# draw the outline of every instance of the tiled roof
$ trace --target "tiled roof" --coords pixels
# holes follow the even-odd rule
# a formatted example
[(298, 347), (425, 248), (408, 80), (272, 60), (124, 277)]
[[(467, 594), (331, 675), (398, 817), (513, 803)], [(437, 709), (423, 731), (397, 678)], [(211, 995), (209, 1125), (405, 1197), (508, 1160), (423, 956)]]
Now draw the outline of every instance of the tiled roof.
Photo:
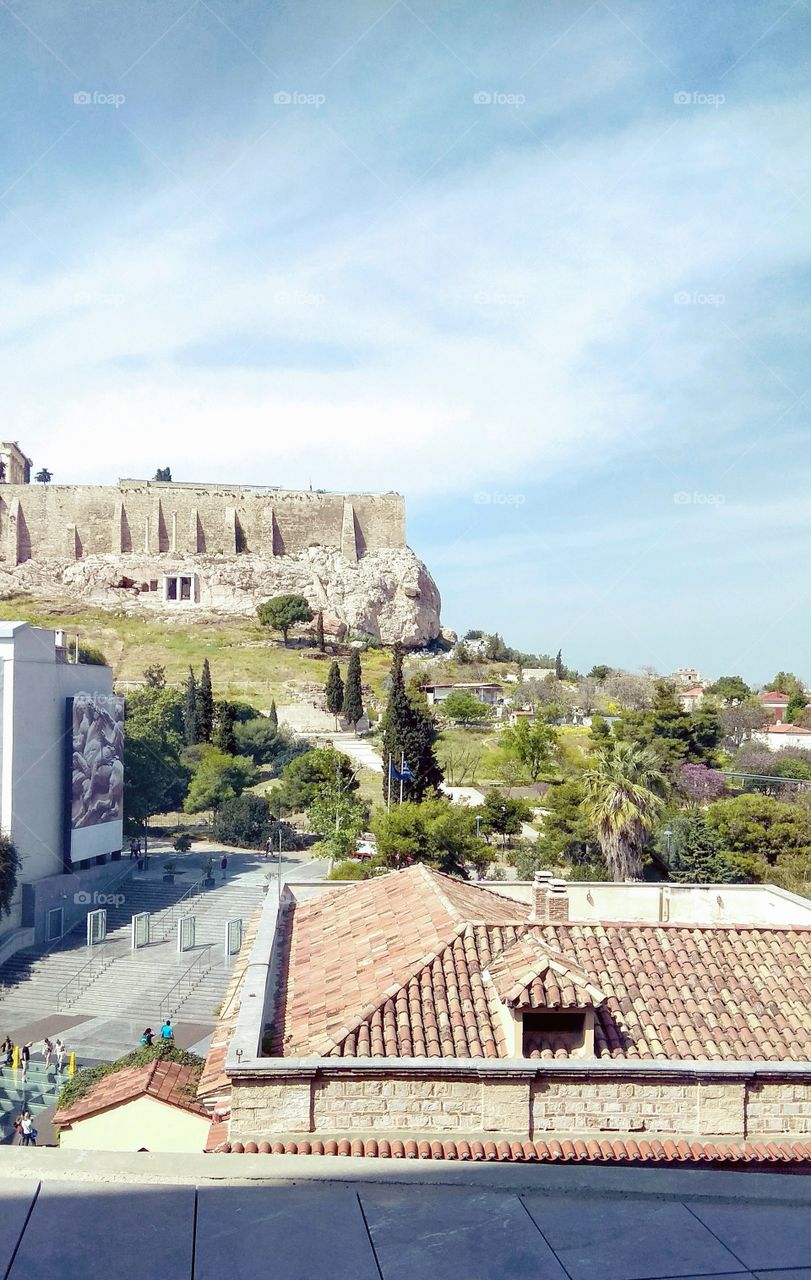
[(158, 1058), (144, 1066), (123, 1068), (104, 1077), (92, 1088), (71, 1105), (54, 1113), (53, 1124), (63, 1127), (98, 1113), (147, 1095), (174, 1106), (202, 1115), (208, 1115), (194, 1100), (197, 1078), (196, 1068)]
[[(273, 1052), (287, 1056), (328, 1055), (377, 1012), (383, 1017), (383, 1008), (473, 922), (497, 924), (520, 923), (528, 917), (529, 906), (419, 865), (318, 896), (295, 905), (287, 924), (287, 953), (283, 1019), (273, 1028)], [(475, 1038), (482, 1036), (477, 1027), (470, 1027)]]
[(764, 691), (756, 695), (760, 701), (774, 704), (787, 705), (789, 701), (789, 695), (781, 692), (771, 691)]
[(788, 722), (779, 722), (765, 727), (758, 732), (764, 732), (768, 734), (775, 734), (779, 735), (796, 734), (803, 736), (811, 736), (811, 730)]
[(601, 1004), (605, 997), (589, 980), (587, 974), (533, 936), (526, 936), (499, 954), (489, 968), (489, 975), (499, 997), (506, 1005), (520, 1009), (552, 1009), (583, 1008)]
[(478, 1139), (432, 1140), (415, 1138), (393, 1139), (350, 1139), (228, 1142), (220, 1140), (222, 1126), (212, 1126), (206, 1151), (237, 1154), (301, 1155), (487, 1162), (619, 1163), (652, 1165), (680, 1163), (709, 1165), (803, 1165), (811, 1161), (811, 1142), (743, 1142), (634, 1139), (580, 1138), (518, 1142), (487, 1134)]

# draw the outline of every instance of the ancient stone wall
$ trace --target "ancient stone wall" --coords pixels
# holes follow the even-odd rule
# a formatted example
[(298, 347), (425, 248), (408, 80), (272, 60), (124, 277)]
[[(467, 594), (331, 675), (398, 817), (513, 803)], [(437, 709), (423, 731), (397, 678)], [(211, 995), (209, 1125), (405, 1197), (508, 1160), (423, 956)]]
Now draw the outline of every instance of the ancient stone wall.
[(528, 1139), (593, 1135), (638, 1135), (763, 1140), (807, 1136), (811, 1129), (811, 1080), (750, 1080), (712, 1074), (711, 1068), (692, 1079), (655, 1071), (611, 1078), (567, 1077), (540, 1073), (517, 1077), (411, 1074), (333, 1074), (320, 1068), (311, 1075), (284, 1082), (280, 1080), (233, 1082), (231, 1137), (236, 1140), (305, 1133), (328, 1137), (350, 1134), (448, 1134), (501, 1133)]
[(117, 554), (233, 555), (249, 551), (266, 558), (297, 555), (313, 545), (340, 550), (350, 563), (372, 551), (405, 547), (405, 504), (401, 495), (347, 495), (307, 491), (259, 490), (222, 486), (123, 481), (116, 486), (0, 485), (0, 559), (13, 566), (31, 559), (75, 560), (94, 555)]

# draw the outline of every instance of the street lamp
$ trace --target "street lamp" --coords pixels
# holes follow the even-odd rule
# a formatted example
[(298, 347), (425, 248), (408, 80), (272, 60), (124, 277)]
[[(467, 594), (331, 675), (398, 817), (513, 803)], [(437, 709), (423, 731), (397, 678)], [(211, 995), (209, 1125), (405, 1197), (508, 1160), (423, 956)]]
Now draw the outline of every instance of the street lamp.
[(666, 842), (666, 851), (668, 863), (670, 859), (671, 839), (673, 833), (671, 829), (667, 828), (662, 833)]

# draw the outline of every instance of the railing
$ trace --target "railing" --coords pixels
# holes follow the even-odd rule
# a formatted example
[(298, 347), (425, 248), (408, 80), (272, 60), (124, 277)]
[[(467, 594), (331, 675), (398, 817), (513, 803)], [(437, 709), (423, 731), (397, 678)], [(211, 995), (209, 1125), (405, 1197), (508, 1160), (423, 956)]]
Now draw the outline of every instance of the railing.
[(85, 991), (116, 958), (116, 954), (108, 952), (94, 955), (81, 966), (79, 970), (60, 988), (55, 998), (55, 1007), (57, 1012), (71, 1004)]
[(161, 921), (161, 939), (165, 941), (171, 934), (178, 920), (187, 913), (187, 907), (195, 899), (203, 894), (205, 880), (201, 879), (189, 887), (185, 894), (168, 909), (166, 918)]
[(199, 953), (161, 1001), (159, 1011), (162, 1020), (171, 1017), (201, 980), (211, 966), (211, 953), (213, 944), (207, 944)]

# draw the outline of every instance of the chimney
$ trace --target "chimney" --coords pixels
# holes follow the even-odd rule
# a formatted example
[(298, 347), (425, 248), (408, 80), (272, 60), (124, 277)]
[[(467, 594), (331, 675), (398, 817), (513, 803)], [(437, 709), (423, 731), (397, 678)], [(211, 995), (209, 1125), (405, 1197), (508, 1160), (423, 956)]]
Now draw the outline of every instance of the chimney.
[(531, 912), (529, 918), (530, 922), (546, 923), (548, 917), (547, 900), (548, 890), (553, 878), (551, 871), (540, 870), (535, 872), (533, 883), (533, 896)]
[(547, 902), (548, 922), (553, 923), (567, 922), (569, 918), (569, 904), (567, 883), (563, 880), (554, 879), (549, 883)]

